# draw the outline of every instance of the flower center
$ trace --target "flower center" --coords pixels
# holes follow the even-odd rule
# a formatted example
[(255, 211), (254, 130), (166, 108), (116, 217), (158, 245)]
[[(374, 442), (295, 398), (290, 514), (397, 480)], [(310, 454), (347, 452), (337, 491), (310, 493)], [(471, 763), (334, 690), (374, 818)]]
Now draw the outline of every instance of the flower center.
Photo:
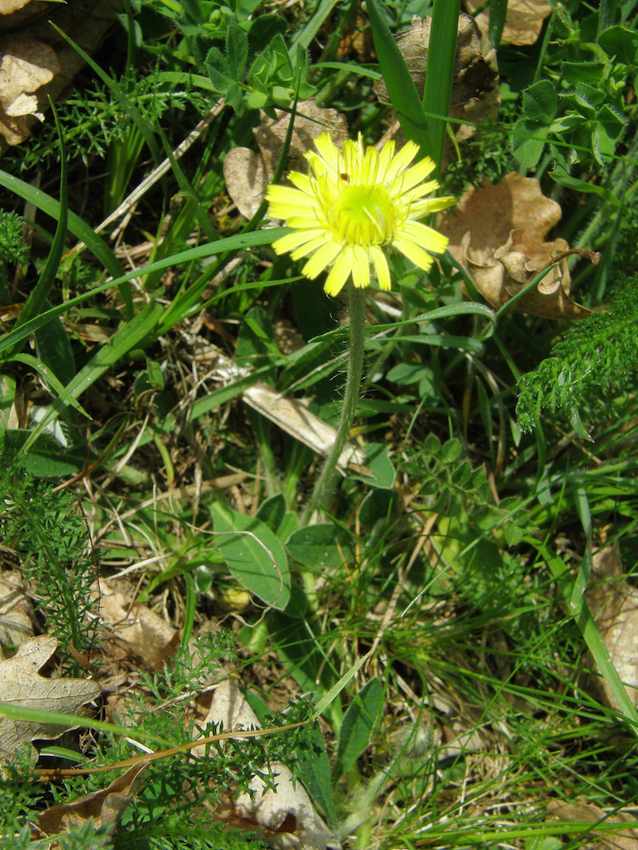
[(353, 185), (346, 188), (341, 192), (334, 209), (328, 216), (336, 237), (348, 243), (365, 246), (382, 244), (391, 241), (394, 235), (396, 226), (396, 214), (394, 205), (386, 189), (382, 186)]

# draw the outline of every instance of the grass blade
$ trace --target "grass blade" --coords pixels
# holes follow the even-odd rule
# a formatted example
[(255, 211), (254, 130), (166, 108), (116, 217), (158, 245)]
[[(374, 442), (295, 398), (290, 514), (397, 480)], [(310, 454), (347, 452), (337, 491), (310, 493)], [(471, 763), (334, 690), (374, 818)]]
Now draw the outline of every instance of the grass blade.
[(425, 152), (432, 157), (436, 164), (440, 166), (443, 154), (447, 125), (446, 119), (448, 115), (455, 67), (457, 30), (460, 7), (460, 0), (435, 0), (428, 54), (423, 109), (429, 118), (425, 147)]
[(374, 43), (380, 67), (392, 105), (396, 111), (405, 135), (420, 145), (424, 153), (429, 153), (429, 139), (423, 109), (417, 89), (411, 77), (405, 61), (391, 33), (377, 0), (368, 0), (367, 5)]

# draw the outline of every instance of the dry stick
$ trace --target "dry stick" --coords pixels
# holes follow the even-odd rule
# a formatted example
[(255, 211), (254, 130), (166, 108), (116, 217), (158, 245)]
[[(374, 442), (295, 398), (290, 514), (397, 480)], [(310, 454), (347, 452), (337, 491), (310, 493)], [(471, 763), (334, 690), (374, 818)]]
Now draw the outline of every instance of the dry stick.
[(218, 734), (195, 739), (168, 749), (141, 755), (97, 767), (53, 769), (38, 769), (34, 771), (36, 777), (42, 781), (71, 776), (86, 775), (107, 772), (116, 769), (132, 767), (136, 765), (155, 761), (175, 755), (188, 752), (197, 747), (223, 740), (267, 736), (294, 729), (305, 725), (309, 721), (301, 721), (276, 727), (269, 727), (265, 729), (243, 729), (226, 731)]
[[(101, 232), (111, 224), (127, 214), (135, 205), (171, 168), (171, 160), (166, 158), (146, 177), (114, 211), (95, 228), (96, 233)], [(219, 116), (226, 104), (222, 97), (173, 152), (173, 158), (178, 161), (201, 136), (215, 118)], [(76, 245), (74, 250), (79, 252), (86, 246), (81, 242)]]

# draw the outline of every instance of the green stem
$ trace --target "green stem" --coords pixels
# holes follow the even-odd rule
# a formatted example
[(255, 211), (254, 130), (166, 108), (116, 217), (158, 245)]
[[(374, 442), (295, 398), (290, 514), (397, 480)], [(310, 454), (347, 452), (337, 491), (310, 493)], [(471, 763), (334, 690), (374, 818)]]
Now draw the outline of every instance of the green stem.
[(348, 437), (359, 398), (363, 366), (365, 330), (365, 291), (350, 285), (348, 289), (349, 298), (350, 340), (348, 367), (344, 399), (339, 423), (334, 443), (325, 461), (320, 474), (315, 484), (313, 492), (302, 516), (302, 526), (308, 525), (314, 512), (323, 505), (333, 491), (338, 461)]

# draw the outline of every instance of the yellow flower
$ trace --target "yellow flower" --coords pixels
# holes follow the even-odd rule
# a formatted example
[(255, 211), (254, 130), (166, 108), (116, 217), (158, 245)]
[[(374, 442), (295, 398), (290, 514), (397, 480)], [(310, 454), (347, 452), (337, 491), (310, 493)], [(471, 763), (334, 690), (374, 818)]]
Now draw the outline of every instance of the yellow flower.
[(455, 202), (452, 197), (426, 199), (439, 185), (436, 180), (425, 181), (436, 167), (429, 156), (411, 165), (420, 148), (409, 141), (395, 154), (395, 141), (387, 142), (380, 151), (373, 147), (364, 147), (362, 138), (346, 141), (341, 150), (336, 147), (328, 133), (323, 133), (315, 141), (316, 150), (304, 154), (310, 166), (310, 175), (293, 171), (287, 176), (294, 187), (272, 184), (267, 191), (270, 217), (283, 220), (292, 231), (274, 242), (273, 247), (277, 255), (290, 252), (293, 260), (309, 257), (302, 269), (303, 275), (313, 279), (330, 266), (324, 289), (330, 295), (337, 295), (351, 275), (355, 287), (369, 287), (371, 263), (381, 289), (388, 290), (392, 286), (385, 250), (391, 246), (400, 251), (418, 267), (427, 271), (432, 265), (432, 253), (439, 254), (445, 251), (449, 239), (418, 220), (429, 214), (447, 208)]

